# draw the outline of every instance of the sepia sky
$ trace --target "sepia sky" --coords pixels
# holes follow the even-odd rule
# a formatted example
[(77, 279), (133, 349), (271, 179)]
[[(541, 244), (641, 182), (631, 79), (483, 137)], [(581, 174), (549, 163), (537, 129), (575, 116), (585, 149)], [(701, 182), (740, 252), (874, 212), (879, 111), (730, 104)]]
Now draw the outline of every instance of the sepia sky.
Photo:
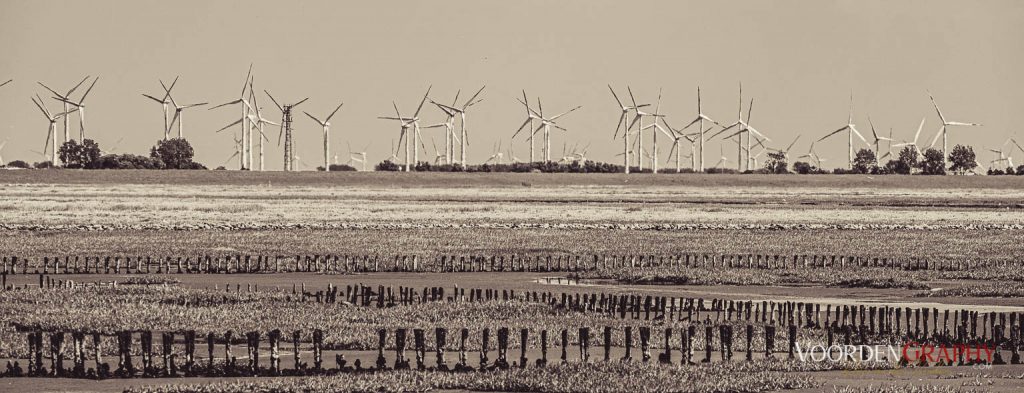
[[(984, 123), (984, 127), (952, 129), (949, 143), (972, 143), (985, 166), (998, 146), (1015, 131), (1013, 120), (1024, 107), (1024, 1), (604, 1), (194, 1), (89, 1), (3, 0), (0, 6), (0, 81), (16, 79), (0, 89), (0, 140), (8, 140), (2, 158), (38, 161), (48, 123), (28, 99), (34, 93), (49, 97), (36, 81), (64, 91), (88, 74), (101, 79), (87, 101), (88, 132), (107, 150), (144, 154), (162, 135), (162, 108), (140, 94), (162, 95), (158, 80), (182, 76), (174, 92), (178, 101), (218, 104), (237, 98), (249, 63), (254, 64), (255, 86), (288, 103), (310, 97), (300, 108), (322, 118), (342, 100), (346, 104), (332, 121), (332, 149), (346, 162), (347, 140), (355, 151), (367, 146), (371, 164), (384, 160), (399, 131), (396, 122), (375, 119), (393, 113), (391, 101), (410, 114), (430, 84), (433, 98), (449, 102), (460, 88), (463, 100), (485, 83), (484, 100), (469, 112), (470, 163), (486, 160), (498, 139), (505, 145), (526, 116), (515, 99), (524, 88), (532, 100), (541, 97), (547, 115), (581, 104), (584, 108), (558, 120), (569, 132), (553, 132), (553, 157), (561, 157), (563, 142), (591, 144), (587, 158), (620, 163), (621, 144), (611, 137), (620, 112), (605, 84), (611, 84), (623, 97), (629, 84), (640, 102), (654, 104), (659, 87), (664, 88), (662, 110), (678, 128), (696, 116), (696, 87), (702, 86), (704, 113), (726, 124), (736, 120), (738, 82), (743, 82), (744, 101), (755, 98), (751, 124), (780, 146), (803, 134), (793, 153), (804, 154), (810, 142), (846, 124), (850, 91), (855, 97), (854, 123), (869, 137), (868, 114), (881, 134), (893, 129), (895, 140), (911, 139), (922, 117), (928, 117), (921, 143), (928, 144), (940, 126), (925, 91), (931, 89), (948, 120)], [(186, 110), (184, 132), (195, 148), (197, 160), (212, 168), (222, 164), (233, 153), (232, 130), (213, 132), (240, 116), (236, 108)], [(311, 168), (321, 163), (321, 130), (317, 124), (297, 111), (294, 126), (298, 156)], [(846, 166), (846, 136), (839, 135), (818, 144), (817, 152), (830, 159), (826, 166)], [(276, 170), (282, 165), (276, 127), (271, 127), (267, 167)], [(428, 147), (421, 160), (432, 160), (431, 135), (442, 145), (443, 130), (422, 130)], [(423, 125), (443, 121), (441, 111), (427, 105), (421, 114)], [(720, 140), (708, 142), (706, 165), (718, 162)], [(261, 91), (265, 117), (277, 121), (280, 115)], [(521, 138), (514, 145), (516, 157), (526, 160), (529, 148)], [(671, 145), (661, 137), (662, 164)], [(725, 144), (727, 155), (735, 161), (735, 148)], [(47, 99), (51, 111), (57, 111), (57, 102)], [(237, 169), (237, 159), (226, 164)]]

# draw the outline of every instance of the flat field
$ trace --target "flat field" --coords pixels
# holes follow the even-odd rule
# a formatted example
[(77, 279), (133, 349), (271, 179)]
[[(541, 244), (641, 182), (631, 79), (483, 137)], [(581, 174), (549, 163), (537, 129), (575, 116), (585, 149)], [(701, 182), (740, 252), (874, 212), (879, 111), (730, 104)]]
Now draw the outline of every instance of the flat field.
[[(541, 274), (523, 273), (421, 274), (391, 273), (345, 276), (298, 273), (247, 275), (175, 275), (179, 287), (196, 289), (253, 283), (263, 288), (359, 283), (421, 287), (429, 285), (531, 290), (622, 292), (710, 298), (966, 308), (1020, 313), (1023, 276), (1018, 262), (1024, 258), (1024, 177), (677, 175), (617, 175), (474, 173), (272, 173), (205, 171), (51, 171), (0, 171), (0, 255), (21, 257), (121, 255), (190, 256), (205, 254), (295, 255), (299, 254), (410, 255), (432, 258), (442, 255), (550, 255), (554, 254), (673, 255), (684, 253), (788, 255), (803, 254), (1010, 262), (1013, 268), (988, 268), (967, 272), (892, 272), (887, 285), (837, 285), (837, 277), (786, 271), (751, 274), (718, 274), (706, 271), (602, 271), (583, 274), (589, 286), (549, 285)], [(997, 369), (1004, 377), (984, 377), (975, 370), (956, 368), (937, 374), (925, 370), (869, 371), (788, 371), (785, 376), (808, 375), (819, 381), (807, 392), (833, 386), (929, 384), (947, 389), (990, 378), (995, 384), (972, 389), (1010, 391), (1021, 387), (1020, 368)], [(59, 390), (117, 390), (140, 383), (85, 382), (76, 385), (54, 380), (37, 386)], [(80, 282), (126, 280), (125, 275), (77, 275), (64, 277)], [(878, 283), (878, 272), (856, 271), (848, 274)], [(34, 276), (9, 277), (14, 285), (33, 284)], [(200, 380), (152, 380), (156, 383), (196, 383)], [(23, 389), (26, 379), (0, 388)], [(19, 313), (3, 323), (27, 317)]]

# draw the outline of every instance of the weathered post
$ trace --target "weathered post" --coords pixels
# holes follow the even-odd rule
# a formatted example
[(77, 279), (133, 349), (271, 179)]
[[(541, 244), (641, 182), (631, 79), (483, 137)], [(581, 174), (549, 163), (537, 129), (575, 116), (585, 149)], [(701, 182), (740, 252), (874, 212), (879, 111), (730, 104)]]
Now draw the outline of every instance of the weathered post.
[(397, 370), (402, 369), (409, 369), (409, 363), (405, 356), (406, 338), (407, 330), (404, 328), (398, 328), (395, 333), (395, 343), (396, 359), (393, 367)]
[(318, 328), (313, 330), (312, 336), (313, 352), (314, 370), (319, 371), (323, 370), (323, 343), (324, 335), (321, 329)]
[(438, 370), (447, 371), (448, 367), (446, 363), (445, 354), (445, 350), (447, 343), (446, 339), (447, 337), (447, 332), (446, 328), (439, 328), (441, 327), (435, 329), (435, 337), (436, 367)]
[(479, 357), (479, 370), (486, 370), (489, 362), (488, 356), (489, 346), (490, 332), (489, 328), (484, 328), (482, 334), (481, 350)]
[(589, 345), (590, 327), (580, 327), (579, 330), (579, 336), (580, 358), (583, 363), (589, 362)]
[(385, 348), (386, 346), (387, 330), (383, 328), (378, 329), (378, 355), (376, 361), (376, 366), (377, 370), (383, 370), (387, 368), (387, 363), (384, 354)]
[(650, 328), (646, 326), (640, 326), (640, 338), (642, 358), (643, 362), (648, 362), (651, 358), (649, 345), (650, 333)]
[(528, 339), (529, 329), (525, 328), (520, 328), (520, 353), (519, 364), (520, 368), (526, 368), (528, 360), (526, 354), (528, 343)]
[(424, 361), (425, 361), (425, 340), (424, 333), (423, 329), (417, 328), (413, 330), (414, 336), (414, 352), (416, 360), (416, 366), (417, 370), (425, 370), (426, 368)]

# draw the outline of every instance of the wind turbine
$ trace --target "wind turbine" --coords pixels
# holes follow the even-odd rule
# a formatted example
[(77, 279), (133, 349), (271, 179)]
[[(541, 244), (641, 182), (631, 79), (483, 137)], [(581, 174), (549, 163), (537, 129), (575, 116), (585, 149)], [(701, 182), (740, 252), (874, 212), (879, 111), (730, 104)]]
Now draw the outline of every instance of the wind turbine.
[(323, 137), (324, 159), (324, 165), (325, 171), (330, 171), (329, 152), (329, 134), (330, 120), (344, 104), (340, 103), (335, 110), (322, 121), (321, 121), (307, 112), (304, 112), (308, 117), (315, 121), (323, 127)]
[(446, 119), (443, 123), (439, 123), (427, 126), (422, 128), (436, 128), (445, 127), (445, 135), (444, 156), (446, 164), (452, 164), (454, 160), (454, 143), (460, 139), (455, 134), (455, 119), (457, 112), (453, 109), (457, 104), (461, 90), (458, 90), (451, 106), (447, 106), (430, 99), (430, 102), (434, 105), (446, 115)]
[[(84, 141), (86, 132), (85, 123), (85, 99), (98, 81), (98, 77), (96, 77), (92, 83), (87, 89), (81, 98), (77, 102), (71, 100), (70, 95), (74, 89), (65, 96), (60, 95), (48, 88), (46, 88), (56, 95), (53, 98), (64, 103), (65, 105), (65, 111), (67, 111), (67, 105), (73, 105), (78, 111), (80, 130), (80, 141)], [(65, 127), (65, 135), (67, 138), (67, 127)], [(65, 123), (67, 123), (67, 119), (65, 117)]]
[[(86, 76), (77, 84), (69, 90), (68, 90), (66, 94), (61, 95), (41, 82), (36, 82), (40, 85), (55, 95), (55, 99), (63, 102), (63, 107), (65, 114), (74, 112), (69, 110), (69, 102), (64, 102), (60, 99), (70, 100), (71, 94), (87, 80), (91, 76)], [(64, 142), (70, 141), (68, 118), (64, 115), (63, 120)]]
[(169, 89), (161, 83), (164, 88), (167, 96), (170, 100), (175, 112), (169, 124), (169, 128), (173, 128), (176, 122), (178, 126), (178, 139), (183, 139), (183, 119), (182, 112), (186, 109), (205, 105), (209, 104), (206, 102), (182, 105), (178, 105), (171, 94)]
[[(412, 143), (412, 161), (418, 161), (418, 157), (419, 131), (419, 114), (424, 104), (427, 100), (432, 86), (429, 86), (417, 109), (411, 117), (403, 117), (394, 100), (393, 104), (397, 117), (383, 116), (378, 117), (378, 119), (391, 120), (398, 120), (401, 124), (401, 129), (398, 144), (401, 145), (404, 137), (405, 143), (405, 171), (409, 172), (415, 163), (410, 163), (410, 143)], [(414, 131), (412, 137), (407, 136), (410, 128)]]
[(880, 150), (880, 142), (884, 140), (885, 141), (889, 141), (891, 145), (892, 139), (889, 137), (880, 137), (877, 133), (874, 126), (870, 116), (868, 116), (869, 124), (871, 128), (875, 153), (876, 159), (876, 165), (879, 165), (880, 161), (891, 154), (891, 152), (887, 152), (885, 156), (879, 156)]
[(654, 118), (654, 122), (642, 129), (653, 129), (652, 150), (651, 154), (652, 164), (652, 173), (658, 173), (658, 141), (657, 136), (659, 131), (671, 139), (675, 136), (667, 131), (658, 124), (658, 119), (664, 119), (664, 115), (660, 115), (660, 109), (662, 94), (662, 90), (659, 88), (658, 100), (654, 114), (650, 115)]
[(211, 110), (230, 105), (240, 104), (241, 114), (239, 120), (224, 128), (228, 128), (236, 124), (241, 124), (242, 161), (245, 162), (242, 169), (251, 169), (251, 151), (248, 151), (251, 146), (251, 127), (249, 123), (249, 112), (252, 108), (250, 104), (246, 99), (246, 89), (251, 86), (252, 70), (252, 65), (251, 63), (245, 79), (238, 99), (227, 102), (223, 104), (212, 107), (207, 110)]
[[(4, 142), (0, 142), (0, 166), (6, 165), (6, 162), (3, 158), (2, 153), (3, 148), (7, 145), (7, 140), (2, 141)], [(4, 86), (0, 83), (0, 87)], [(6, 83), (7, 82), (3, 83), (6, 84)]]
[(12, 79), (10, 79), (2, 83), (0, 83), (0, 87), (2, 87), (8, 84), (14, 80)]
[(697, 117), (679, 131), (684, 131), (693, 125), (698, 123), (699, 140), (698, 138), (699, 148), (699, 171), (704, 172), (704, 142), (706, 141), (705, 132), (712, 128), (704, 129), (704, 121), (708, 121), (716, 125), (721, 126), (718, 122), (705, 115), (702, 110), (700, 87), (698, 85), (697, 90), (697, 103), (698, 113)]
[(947, 121), (943, 115), (930, 91), (926, 91), (942, 123), (942, 126), (940, 131), (942, 135), (943, 147), (943, 164), (945, 167), (946, 161), (946, 155), (949, 154), (947, 140), (947, 126), (982, 126), (978, 123)]
[(717, 161), (713, 168), (722, 168), (721, 165), (726, 163), (728, 161), (728, 157), (724, 154), (724, 148), (721, 144), (720, 147), (720, 158), (718, 162)]
[[(753, 138), (763, 148), (764, 146), (762, 140), (769, 141), (771, 139), (761, 133), (749, 125), (754, 100), (752, 98), (749, 103), (747, 117), (746, 121), (741, 123), (739, 122), (733, 124), (739, 128), (736, 132), (722, 139), (728, 139), (736, 135), (739, 147), (738, 150), (738, 160), (743, 160), (746, 166), (745, 170), (751, 170), (751, 152), (752, 148), (751, 144), (752, 132)], [(742, 145), (744, 132), (746, 135), (746, 147)], [(728, 129), (730, 127), (724, 127), (717, 135)], [(738, 162), (738, 170), (744, 170), (740, 166)], [(744, 152), (746, 155), (745, 160), (743, 156)]]
[[(613, 138), (617, 138), (618, 132), (626, 123), (628, 115), (630, 111), (635, 111), (637, 108), (649, 106), (649, 104), (636, 105), (630, 106), (624, 105), (617, 95), (612, 87), (608, 85), (609, 89), (621, 110), (621, 112)], [(630, 150), (628, 140), (629, 139), (624, 137), (624, 170), (627, 175), (629, 172), (629, 162), (630, 158), (629, 154)], [(532, 159), (532, 142), (531, 144), (531, 161)]]
[[(627, 134), (633, 127), (635, 125), (639, 124), (638, 131), (639, 139), (637, 140), (638, 144), (638, 148), (642, 153), (649, 154), (644, 150), (642, 142), (642, 132), (645, 128), (643, 122), (643, 117), (654, 117), (657, 123), (657, 118), (664, 115), (647, 113), (639, 109), (640, 105), (637, 104), (630, 87), (627, 87), (634, 109), (634, 117), (630, 124), (626, 129)], [(642, 161), (638, 155), (637, 159), (638, 163), (638, 170), (643, 171)], [(661, 91), (659, 88), (659, 107), (660, 105), (660, 101)]]
[[(484, 84), (471, 98), (469, 98), (461, 108), (455, 106), (457, 105), (446, 106), (446, 108), (458, 114), (460, 118), (461, 135), (460, 140), (460, 162), (464, 167), (466, 164), (466, 148), (468, 144), (468, 137), (466, 123), (466, 112), (468, 108), (482, 101), (482, 99), (477, 100), (477, 98), (486, 87)], [(443, 104), (438, 104), (443, 106)]]
[(918, 145), (918, 140), (926, 120), (926, 118), (922, 118), (916, 133), (912, 142), (905, 142), (891, 145), (894, 147), (913, 146), (918, 155), (922, 155), (923, 154), (921, 150)]
[(169, 97), (170, 92), (174, 87), (179, 78), (177, 75), (176, 77), (168, 89), (161, 80), (160, 82), (165, 91), (165, 94), (161, 100), (147, 94), (142, 94), (143, 96), (161, 104), (163, 109), (164, 127), (164, 141), (169, 139), (170, 126), (168, 116), (168, 105), (170, 104)]
[(292, 110), (309, 99), (308, 97), (301, 100), (293, 104), (281, 104), (266, 90), (264, 90), (265, 93), (278, 108), (282, 112), (282, 117), (278, 141), (280, 146), (282, 134), (284, 137), (284, 148), (283, 171), (293, 171), (295, 168), (295, 161), (299, 159), (294, 153), (294, 141), (292, 133)]
[(259, 105), (257, 95), (254, 90), (252, 80), (250, 80), (249, 89), (249, 94), (251, 102), (251, 108), (253, 113), (250, 113), (250, 124), (254, 124), (257, 132), (259, 133), (258, 139), (259, 143), (258, 151), (259, 171), (265, 171), (265, 158), (264, 160), (265, 143), (270, 141), (269, 139), (265, 134), (264, 124), (280, 126), (282, 124), (265, 119), (262, 115), (262, 107)]
[[(352, 152), (350, 145), (348, 145), (349, 154), (350, 158), (350, 161), (358, 162), (362, 164), (362, 171), (366, 171), (367, 158), (367, 150), (370, 145), (369, 142), (361, 151), (357, 152)], [(360, 157), (358, 158), (354, 157), (357, 155)]]
[(783, 156), (786, 160), (788, 165), (789, 157), (789, 152), (795, 144), (801, 137), (803, 135), (799, 135), (784, 149), (769, 149), (782, 154), (783, 154)]
[(821, 170), (821, 163), (827, 160), (819, 156), (814, 150), (814, 146), (816, 142), (812, 142), (808, 151), (808, 153), (797, 158), (811, 158), (816, 161), (816, 166)]
[(523, 99), (518, 101), (523, 104), (527, 114), (527, 118), (514, 134), (511, 139), (513, 139), (529, 124), (529, 136), (528, 140), (530, 145), (530, 163), (534, 162), (534, 145), (535, 147), (534, 138), (536, 132), (534, 132), (534, 120), (540, 119), (528, 105), (528, 99), (524, 89), (523, 92)]
[(31, 100), (38, 107), (49, 122), (46, 143), (44, 143), (43, 155), (45, 156), (46, 145), (50, 145), (51, 151), (51, 164), (56, 167), (58, 156), (57, 158), (56, 125), (57, 119), (64, 118), (69, 114), (77, 110), (78, 109), (72, 109), (69, 111), (56, 114), (55, 115), (48, 111), (45, 106), (42, 98), (37, 96)]
[(484, 162), (487, 163), (496, 162), (497, 166), (502, 164), (503, 153), (501, 151), (501, 142), (500, 140), (495, 143), (494, 148), (494, 153)]
[[(691, 168), (696, 171), (696, 165), (695, 144), (697, 143), (697, 139), (689, 135), (683, 133), (679, 130), (672, 128), (664, 118), (662, 118), (663, 125), (671, 131), (673, 142), (672, 146), (668, 155), (670, 159), (666, 160), (666, 164), (672, 159), (673, 151), (675, 154), (675, 165), (677, 174), (681, 172), (681, 150), (680, 143), (684, 139), (690, 143), (691, 147), (691, 151), (689, 155), (691, 159)], [(694, 134), (702, 134), (700, 131)]]
[(543, 131), (545, 143), (544, 155), (545, 162), (550, 162), (550, 144), (551, 140), (550, 135), (550, 128), (553, 127), (567, 132), (567, 129), (558, 125), (555, 121), (563, 116), (581, 108), (583, 106), (577, 106), (569, 110), (548, 118), (544, 117), (542, 105), (540, 100), (538, 97), (538, 111), (536, 112), (531, 111), (536, 118), (540, 121), (540, 125), (533, 131), (534, 133)]
[(848, 142), (849, 164), (849, 169), (853, 168), (854, 157), (853, 136), (855, 134), (866, 144), (870, 147), (865, 138), (861, 135), (852, 122), (853, 110), (853, 95), (851, 91), (850, 100), (850, 108), (849, 112), (848, 123), (839, 129), (828, 134), (816, 141), (820, 142), (834, 135), (844, 131), (848, 131)]

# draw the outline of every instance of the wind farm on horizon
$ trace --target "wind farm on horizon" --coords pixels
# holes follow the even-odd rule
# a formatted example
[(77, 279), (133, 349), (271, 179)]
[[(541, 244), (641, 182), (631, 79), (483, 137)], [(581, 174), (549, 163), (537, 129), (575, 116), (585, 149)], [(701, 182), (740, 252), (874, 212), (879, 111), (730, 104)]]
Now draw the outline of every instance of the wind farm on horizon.
[[(836, 135), (845, 136), (846, 165), (837, 172), (855, 172), (867, 164), (874, 168), (866, 173), (886, 173), (895, 162), (940, 157), (942, 169), (960, 173), (983, 174), (986, 168), (1013, 171), (1013, 154), (1024, 153), (1024, 147), (1010, 134), (1000, 146), (979, 146), (979, 150), (995, 154), (986, 166), (974, 155), (969, 166), (959, 162), (950, 167), (949, 130), (982, 127), (981, 123), (949, 120), (930, 91), (925, 92), (941, 126), (927, 145), (921, 138), (928, 116), (923, 117), (912, 138), (896, 140), (891, 126), (887, 134), (880, 135), (872, 118), (868, 114), (869, 138), (855, 124), (853, 91), (850, 95), (847, 123), (836, 130), (805, 130), (791, 140), (784, 136), (770, 137), (778, 130), (763, 130), (752, 125), (754, 98), (744, 101), (742, 82), (738, 86), (736, 119), (726, 124), (708, 114), (703, 101), (701, 86), (696, 86), (696, 115), (679, 108), (674, 113), (662, 105), (664, 89), (660, 88), (653, 103), (639, 100), (630, 85), (622, 89), (607, 85), (618, 119), (609, 139), (604, 139), (602, 130), (587, 130), (590, 140), (570, 140), (567, 136), (573, 113), (584, 108), (578, 105), (545, 114), (541, 97), (530, 98), (523, 89), (520, 96), (508, 97), (505, 105), (500, 98), (491, 107), (514, 109), (518, 105), (526, 116), (520, 126), (491, 124), (467, 126), (467, 117), (480, 108), (486, 86), (481, 86), (470, 98), (460, 101), (461, 89), (445, 99), (429, 86), (412, 112), (403, 112), (396, 101), (377, 119), (398, 122), (399, 129), (383, 169), (393, 168), (407, 172), (440, 167), (446, 170), (470, 170), (473, 165), (499, 166), (514, 165), (533, 170), (553, 165), (575, 165), (577, 169), (593, 159), (586, 156), (591, 144), (605, 141), (622, 147), (602, 171), (672, 173), (693, 172), (789, 172), (791, 150), (808, 152), (797, 157), (816, 173), (824, 172), (823, 163), (830, 161), (814, 149), (832, 141)], [(308, 140), (313, 123), (319, 128), (323, 154), (318, 170), (368, 170), (372, 159), (366, 155), (368, 146), (357, 152), (349, 146), (344, 164), (339, 163), (336, 147), (332, 146), (332, 121), (345, 105), (342, 101), (323, 108), (323, 118), (303, 110), (311, 122), (295, 124), (292, 111), (310, 98), (281, 102), (266, 89), (258, 94), (251, 64), (237, 96), (207, 110), (237, 106), (240, 113), (232, 122), (212, 132), (233, 131), (233, 146), (224, 146), (226, 162), (237, 158), (239, 170), (269, 171), (264, 159), (268, 149), (278, 149), (283, 158), (280, 170), (293, 171), (311, 167), (298, 157), (295, 146), (299, 139)], [(47, 121), (44, 148), (37, 152), (56, 167), (60, 146), (74, 139), (71, 131), (72, 117), (77, 117), (79, 143), (87, 139), (85, 114), (86, 100), (100, 78), (87, 76), (67, 90), (56, 90), (41, 81), (36, 83), (52, 95), (48, 101), (37, 94), (30, 99)], [(180, 78), (176, 76), (169, 84), (158, 79), (163, 94), (140, 94), (161, 106), (163, 125), (159, 140), (186, 139), (184, 113), (206, 105), (210, 102), (182, 102), (173, 92)], [(468, 153), (482, 129), (499, 140), (480, 164), (470, 162)], [(260, 96), (270, 100), (281, 116), (272, 121), (259, 103)], [(719, 157), (705, 157), (707, 144), (719, 143)], [(554, 139), (563, 139), (562, 156), (552, 156), (552, 145)], [(345, 139), (345, 120), (335, 121), (333, 130)], [(267, 135), (267, 125), (279, 128), (276, 145)], [(530, 151), (525, 162), (515, 154), (516, 146)], [(436, 134), (423, 135), (436, 129), (444, 134), (439, 148)], [(189, 124), (201, 132), (210, 132), (212, 126)], [(4, 94), (3, 87), (14, 82), (12, 78), (0, 84), (0, 94)], [(52, 112), (47, 105), (54, 102), (62, 108)], [(422, 126), (421, 122), (436, 116), (436, 121)], [(361, 114), (340, 112), (342, 118)], [(422, 111), (428, 105), (437, 111)], [(303, 129), (301, 138), (294, 130)], [(663, 144), (670, 143), (666, 153)]]

